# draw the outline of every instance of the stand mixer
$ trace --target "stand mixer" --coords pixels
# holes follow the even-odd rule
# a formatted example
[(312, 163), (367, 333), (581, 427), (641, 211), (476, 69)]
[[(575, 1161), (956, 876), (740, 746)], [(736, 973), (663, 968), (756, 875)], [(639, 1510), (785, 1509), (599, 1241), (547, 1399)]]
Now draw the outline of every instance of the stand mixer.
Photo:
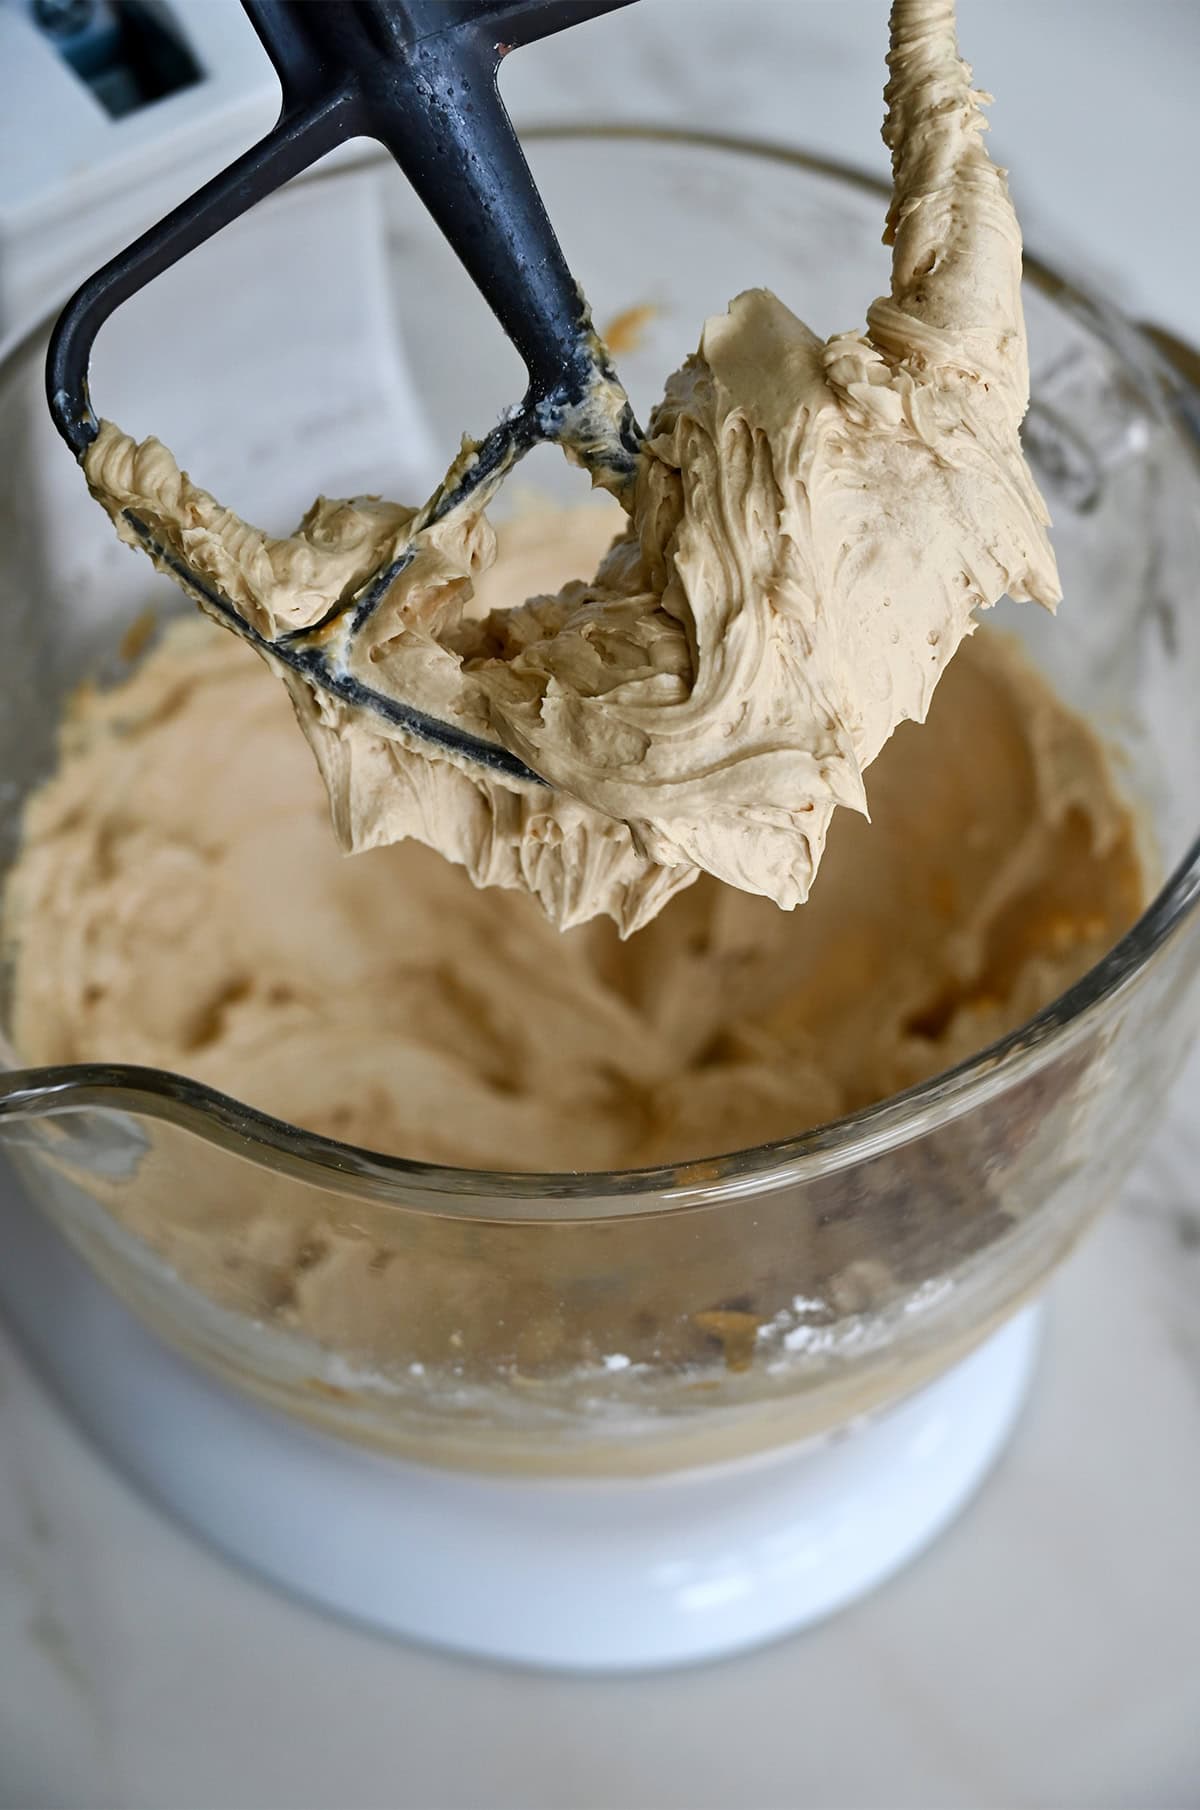
[[(361, 1160), (159, 1073), (116, 1069), (13, 1070), (0, 1080), (0, 1132), (46, 1212), (5, 1199), (4, 1307), (44, 1371), (126, 1471), (207, 1539), (292, 1591), (385, 1629), (486, 1655), (557, 1667), (625, 1668), (710, 1658), (811, 1622), (872, 1587), (930, 1541), (971, 1494), (1009, 1435), (1030, 1374), (1036, 1327), (1022, 1306), (1117, 1184), (1186, 1029), (1186, 936), (1196, 934), (1195, 893), (1180, 882), (1086, 989), (973, 1066), (785, 1154), (650, 1175), (506, 1179)], [(514, 1259), (622, 1303), (621, 1272), (593, 1254), (610, 1229), (637, 1275), (685, 1277), (698, 1249), (720, 1260), (722, 1299), (734, 1304), (760, 1273), (792, 1275), (802, 1222), (839, 1238), (873, 1186), (917, 1265), (887, 1320), (851, 1311), (831, 1329), (845, 1343), (827, 1363), (800, 1314), (771, 1371), (658, 1367), (629, 1341), (602, 1341), (599, 1359), (528, 1382), (498, 1371), (472, 1389), (452, 1369), (409, 1365), (379, 1381), (333, 1346), (321, 1349), (210, 1300), (88, 1194), (137, 1178), (156, 1139), (183, 1163), (220, 1163), (233, 1204), (278, 1184), (300, 1211), (318, 1188), (339, 1228), (393, 1221), (416, 1291), (447, 1270), (503, 1286)], [(563, 222), (593, 170), (598, 314), (629, 298), (601, 293), (631, 240), (652, 248), (675, 209), (663, 318), (694, 321), (732, 272), (805, 286), (814, 316), (836, 313), (830, 270), (856, 295), (878, 247), (878, 196), (801, 158), (696, 138), (670, 145), (657, 134), (552, 141), (539, 180)], [(1149, 501), (1118, 484), (1077, 523), (1058, 494), (1077, 590), (1097, 600), (1098, 672), (1154, 626), (1137, 617)], [(1032, 298), (1038, 357), (1076, 347), (1057, 400), (1089, 444), (1094, 396), (1137, 398), (1121, 356), (1047, 287)], [(976, 1214), (990, 1242), (953, 1268), (939, 1245), (920, 1184), (976, 1122), (997, 1130), (962, 1183), (964, 1202), (979, 1208), (1000, 1171), (1011, 1218)], [(33, 361), (15, 346), (0, 373), (11, 469), (10, 520), (26, 520), (30, 474), (69, 472), (45, 414)], [(45, 537), (99, 579), (78, 601), (107, 639), (133, 600), (123, 554), (110, 574), (89, 562), (112, 536), (76, 483)], [(42, 579), (13, 537), (5, 548), (16, 650), (49, 648), (72, 588)], [(173, 326), (167, 284), (151, 293), (114, 387), (157, 409), (162, 380), (144, 356)], [(1144, 497), (1163, 497), (1163, 570), (1193, 572), (1184, 462), (1161, 454)], [(1143, 713), (1155, 733), (1194, 722), (1190, 613), (1179, 611), (1185, 654), (1168, 662), (1162, 692)], [(250, 246), (216, 333), (231, 357), (212, 360), (231, 402), (257, 264)], [(25, 742), (47, 727), (46, 700), (12, 661), (1, 725)], [(441, 248), (426, 221), (426, 238), (391, 237), (397, 296), (413, 291)], [(1195, 807), (1182, 786), (1162, 841), (1169, 860), (1184, 859)], [(825, 243), (831, 202), (845, 231), (799, 274), (786, 262), (793, 244)], [(323, 464), (288, 481), (327, 477), (328, 444), (282, 435), (288, 453)], [(432, 280), (422, 307), (451, 335), (450, 303)], [(458, 1468), (441, 1460), (432, 1436), (445, 1422), (457, 1440)], [(442, 437), (462, 418), (459, 395), (434, 413)], [(411, 1248), (417, 1227), (438, 1247), (424, 1267)], [(1145, 444), (1154, 444), (1150, 409), (1129, 403)], [(668, 367), (670, 346), (647, 351), (650, 377)], [(1022, 1137), (1046, 1113), (1042, 1155)], [(479, 380), (478, 363), (461, 374), (467, 401)], [(787, 247), (767, 229), (779, 217), (790, 224)], [(1121, 564), (1135, 522), (1138, 560)], [(387, 1434), (415, 1430), (403, 1450)]]

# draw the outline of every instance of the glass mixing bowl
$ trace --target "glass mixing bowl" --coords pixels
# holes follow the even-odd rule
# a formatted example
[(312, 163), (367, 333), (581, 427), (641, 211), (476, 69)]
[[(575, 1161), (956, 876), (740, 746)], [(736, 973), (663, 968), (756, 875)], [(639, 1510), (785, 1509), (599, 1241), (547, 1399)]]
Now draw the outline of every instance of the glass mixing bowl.
[[(667, 1469), (764, 1449), (831, 1429), (902, 1396), (961, 1357), (1029, 1298), (1114, 1194), (1153, 1122), (1200, 1012), (1198, 882), (1200, 472), (1185, 394), (1140, 334), (1035, 266), (1026, 285), (1034, 394), (1027, 444), (1053, 513), (1067, 601), (1056, 625), (1031, 608), (1000, 610), (1062, 693), (1110, 742), (1165, 881), (1139, 922), (1085, 978), (1018, 1031), (955, 1070), (871, 1109), (782, 1143), (641, 1173), (488, 1174), (388, 1159), (307, 1134), (172, 1074), (110, 1065), (23, 1071), (11, 1053), (0, 1086), (0, 1131), (33, 1196), (123, 1302), (176, 1348), (293, 1416), (414, 1459), (475, 1468), (611, 1474)], [(160, 433), (199, 479), (264, 526), (286, 528), (317, 491), (425, 495), (466, 427), (479, 430), (523, 387), (515, 356), (392, 167), (321, 172), (222, 236), (122, 310), (100, 339), (93, 384), (99, 406), (132, 431)], [(664, 376), (694, 345), (702, 318), (748, 284), (769, 284), (822, 333), (856, 324), (888, 277), (879, 186), (808, 158), (699, 135), (584, 130), (533, 135), (529, 155), (570, 259), (603, 324), (624, 313), (617, 358), (642, 418)], [(145, 563), (121, 549), (51, 429), (41, 392), (42, 330), (9, 349), (0, 372), (0, 580), (8, 636), (1, 674), (2, 858), (12, 859), (23, 798), (52, 765), (56, 718), (70, 687), (113, 652), (149, 599), (166, 612), (188, 607)], [(517, 481), (576, 498), (583, 480), (546, 452)]]

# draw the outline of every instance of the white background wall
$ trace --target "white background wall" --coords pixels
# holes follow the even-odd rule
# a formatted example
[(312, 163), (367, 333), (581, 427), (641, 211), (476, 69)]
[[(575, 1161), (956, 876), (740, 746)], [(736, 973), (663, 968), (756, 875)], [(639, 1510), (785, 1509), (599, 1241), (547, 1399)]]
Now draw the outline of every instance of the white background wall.
[[(1047, 260), (1102, 284), (1114, 300), (1200, 340), (1200, 218), (1194, 187), (1200, 155), (1200, 4), (1195, 0), (959, 0), (960, 42), (981, 86), (996, 94), (990, 149), (1009, 168), (1028, 243)], [(888, 161), (880, 139), (887, 0), (642, 0), (579, 31), (515, 52), (503, 68), (502, 89), (517, 120), (615, 117), (707, 126), (819, 150), (883, 173)]]

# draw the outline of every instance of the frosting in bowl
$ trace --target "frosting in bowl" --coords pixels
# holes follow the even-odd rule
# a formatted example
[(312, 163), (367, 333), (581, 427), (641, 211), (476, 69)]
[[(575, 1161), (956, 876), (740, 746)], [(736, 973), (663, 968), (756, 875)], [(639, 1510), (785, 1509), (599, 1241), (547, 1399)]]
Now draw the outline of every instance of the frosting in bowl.
[[(413, 840), (344, 859), (329, 836), (323, 792), (278, 686), (230, 639), (184, 618), (117, 688), (82, 691), (65, 726), (59, 771), (31, 801), (6, 899), (5, 936), (15, 955), (12, 1037), (25, 1063), (129, 1062), (183, 1073), (299, 1126), (407, 1158), (486, 1168), (579, 1171), (688, 1160), (797, 1133), (931, 1076), (1015, 1027), (1085, 971), (1132, 921), (1144, 900), (1133, 827), (1093, 733), (1055, 697), (1008, 636), (985, 628), (953, 662), (924, 727), (902, 726), (872, 771), (873, 821), (845, 812), (833, 824), (820, 887), (795, 915), (706, 876), (628, 941), (604, 918), (560, 935), (528, 895), (477, 891), (464, 871)], [(498, 605), (500, 575), (539, 583), (608, 535), (608, 511), (585, 509), (501, 525), (502, 559), (484, 587)]]

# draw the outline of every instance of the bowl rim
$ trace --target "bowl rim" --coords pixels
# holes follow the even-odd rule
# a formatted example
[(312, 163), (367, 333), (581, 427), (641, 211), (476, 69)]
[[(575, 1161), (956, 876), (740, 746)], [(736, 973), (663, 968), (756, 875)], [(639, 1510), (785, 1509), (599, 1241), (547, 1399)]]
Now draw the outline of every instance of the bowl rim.
[[(961, 1115), (1035, 1073), (1089, 1033), (1102, 1010), (1135, 981), (1157, 951), (1176, 934), (1200, 901), (1200, 833), (1132, 926), (1081, 978), (1023, 1024), (955, 1066), (896, 1095), (798, 1135), (683, 1163), (617, 1170), (537, 1172), (469, 1169), (386, 1155), (307, 1132), (187, 1077), (153, 1067), (93, 1063), (0, 1071), (0, 1143), (24, 1121), (92, 1109), (168, 1122), (250, 1162), (336, 1192), (364, 1195), (407, 1212), (485, 1219), (561, 1219), (643, 1217), (793, 1187), (872, 1158)], [(522, 127), (523, 140), (545, 143), (579, 140), (657, 143), (776, 162), (859, 189), (886, 204), (890, 187), (873, 174), (805, 150), (753, 137), (648, 124), (575, 122)], [(1026, 251), (1024, 274), (1044, 295), (1085, 319), (1160, 389), (1188, 390), (1150, 340), (1129, 320)], [(14, 369), (50, 331), (57, 308), (0, 341), (0, 380)], [(1200, 458), (1200, 417), (1193, 409), (1172, 410), (1169, 425)], [(344, 164), (310, 173), (305, 181), (336, 181)]]

